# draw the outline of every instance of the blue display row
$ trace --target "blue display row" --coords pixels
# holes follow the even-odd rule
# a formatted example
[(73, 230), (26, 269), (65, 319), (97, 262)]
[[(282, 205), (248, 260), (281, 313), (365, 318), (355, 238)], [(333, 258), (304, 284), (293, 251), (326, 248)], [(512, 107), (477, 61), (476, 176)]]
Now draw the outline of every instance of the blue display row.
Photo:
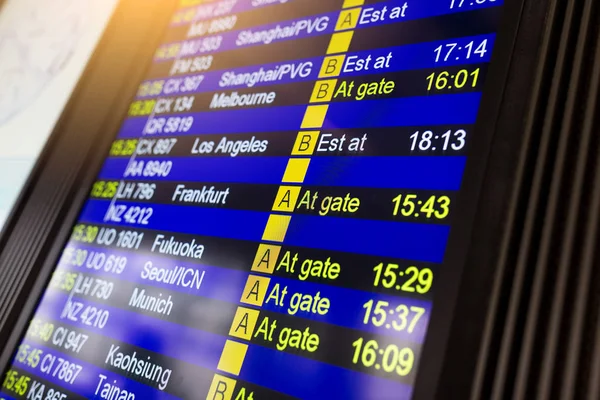
[[(406, 45), (394, 47), (347, 53), (344, 59), (339, 78), (354, 76), (460, 65), (489, 62), (495, 40), (495, 34), (466, 37), (456, 39)], [(138, 98), (146, 98), (160, 96), (171, 96), (234, 89), (316, 80), (326, 57), (317, 57), (290, 61), (250, 66), (226, 70), (222, 70), (167, 79), (159, 79), (143, 82), (151, 86), (160, 82), (162, 87), (160, 92)], [(485, 43), (486, 51), (475, 53), (475, 49)], [(188, 85), (190, 79), (200, 84), (194, 84), (192, 91)], [(456, 46), (449, 56), (446, 46)], [(472, 50), (468, 51), (470, 45)]]
[[(329, 105), (323, 123), (307, 124), (305, 128), (323, 128), (327, 129), (344, 128), (369, 128), (407, 126), (422, 126), (431, 127), (444, 124), (474, 124), (482, 93), (470, 93), (442, 95), (335, 103)], [(146, 135), (189, 135), (231, 133), (246, 133), (294, 130), (300, 129), (307, 110), (306, 104), (293, 106), (258, 108), (246, 108), (229, 110), (183, 114), (171, 117), (161, 117), (155, 118), (141, 117), (129, 118), (124, 121), (119, 133), (118, 138), (134, 138)]]
[[(399, 222), (351, 219), (303, 215), (293, 215), (285, 237), (285, 243), (292, 246), (304, 247), (346, 252), (352, 252), (358, 249), (364, 254), (439, 263), (443, 260), (449, 230), (449, 226)], [(242, 210), (234, 210), (157, 204), (152, 206), (153, 212), (146, 224), (129, 224), (123, 220), (119, 222), (111, 221), (113, 225), (138, 227), (162, 231), (166, 231), (253, 241), (261, 241), (270, 213)], [(96, 224), (103, 224), (110, 204), (108, 200), (88, 200), (80, 217), (81, 222)]]
[(396, 400), (410, 400), (412, 393), (412, 387), (398, 382), (351, 371), (338, 367), (307, 359), (293, 354), (281, 353), (267, 348), (256, 346), (249, 346), (239, 378), (303, 399), (350, 399), (354, 400), (375, 399), (387, 399), (391, 396)]
[[(303, 182), (288, 182), (301, 183), (305, 185), (402, 189), (445, 190), (454, 191), (460, 188), (466, 157), (460, 156), (434, 157), (430, 156), (394, 157), (390, 156), (378, 157), (373, 156), (357, 157), (316, 157), (311, 159)], [(111, 158), (107, 159), (97, 179), (113, 180), (176, 181), (226, 183), (281, 184), (290, 159), (286, 157), (271, 157), (235, 158), (226, 157), (200, 158), (187, 157), (175, 158), (156, 158), (138, 161), (134, 165), (127, 158)]]
[(3, 392), (0, 392), (0, 400), (17, 400), (12, 397), (7, 395)]

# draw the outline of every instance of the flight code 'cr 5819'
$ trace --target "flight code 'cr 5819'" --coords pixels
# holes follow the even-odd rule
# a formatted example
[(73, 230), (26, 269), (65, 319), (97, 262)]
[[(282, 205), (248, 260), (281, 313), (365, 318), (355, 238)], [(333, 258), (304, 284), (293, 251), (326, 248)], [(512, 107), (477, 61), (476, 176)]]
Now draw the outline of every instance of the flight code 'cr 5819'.
[(190, 116), (188, 117), (171, 117), (167, 118), (163, 117), (155, 118), (150, 118), (147, 122), (143, 132), (145, 134), (175, 133), (185, 133), (191, 130), (194, 123), (194, 118)]

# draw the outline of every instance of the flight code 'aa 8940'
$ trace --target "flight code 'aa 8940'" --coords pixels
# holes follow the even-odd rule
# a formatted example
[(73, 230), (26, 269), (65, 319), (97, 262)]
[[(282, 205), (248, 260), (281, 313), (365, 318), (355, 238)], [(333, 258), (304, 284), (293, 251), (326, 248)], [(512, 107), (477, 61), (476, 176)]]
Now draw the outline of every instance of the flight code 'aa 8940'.
[(144, 178), (168, 177), (172, 169), (173, 165), (173, 161), (143, 160), (133, 160), (128, 165), (123, 175), (124, 178), (133, 177), (146, 177)]

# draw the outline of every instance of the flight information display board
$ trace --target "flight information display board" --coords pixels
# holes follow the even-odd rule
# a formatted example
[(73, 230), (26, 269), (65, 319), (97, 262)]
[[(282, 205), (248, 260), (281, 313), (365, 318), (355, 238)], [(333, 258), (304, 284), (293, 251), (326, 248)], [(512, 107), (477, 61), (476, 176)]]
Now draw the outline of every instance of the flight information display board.
[(183, 0), (176, 10), (110, 150), (25, 335), (2, 382), (0, 399), (139, 399), (410, 399), (429, 323), (438, 274), (442, 270), (451, 226), (462, 222), (453, 217), (502, 9), (502, 0)]

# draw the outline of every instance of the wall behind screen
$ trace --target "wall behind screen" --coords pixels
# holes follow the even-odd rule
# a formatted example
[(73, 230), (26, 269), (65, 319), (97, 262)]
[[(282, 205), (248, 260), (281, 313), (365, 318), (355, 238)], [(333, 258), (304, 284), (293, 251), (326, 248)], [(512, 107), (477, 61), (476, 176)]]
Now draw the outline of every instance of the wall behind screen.
[(84, 69), (115, 7), (117, 0), (8, 0), (0, 2), (0, 91), (0, 178), (0, 231), (19, 193), (56, 123), (65, 105)]

